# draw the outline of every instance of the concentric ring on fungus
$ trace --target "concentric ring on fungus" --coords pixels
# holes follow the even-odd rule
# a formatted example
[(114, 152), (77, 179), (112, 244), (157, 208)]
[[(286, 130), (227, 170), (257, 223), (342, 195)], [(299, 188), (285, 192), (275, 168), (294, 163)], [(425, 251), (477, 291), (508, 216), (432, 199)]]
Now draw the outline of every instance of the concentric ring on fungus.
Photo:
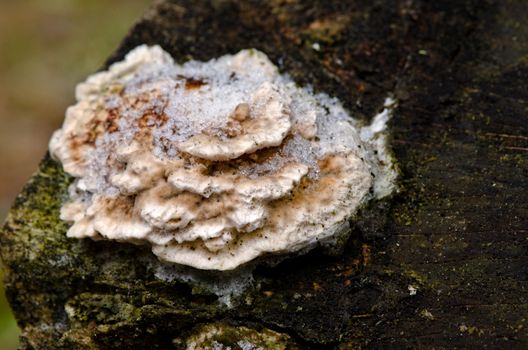
[[(78, 86), (76, 92), (77, 103), (68, 109), (63, 127), (54, 134), (50, 142), (50, 153), (61, 162), (65, 171), (76, 178), (70, 189), (70, 200), (61, 208), (61, 219), (74, 223), (67, 232), (68, 237), (113, 240), (138, 244), (148, 243), (161, 260), (208, 270), (231, 270), (262, 255), (296, 252), (347, 233), (350, 219), (361, 205), (373, 197), (381, 198), (393, 191), (395, 175), (386, 147), (384, 131), (389, 109), (377, 116), (372, 125), (363, 127), (348, 115), (338, 100), (297, 86), (288, 76), (282, 75), (263, 53), (253, 50), (245, 50), (205, 62), (191, 61), (179, 66), (158, 46), (140, 46), (130, 52), (123, 61), (114, 64), (106, 71), (94, 74)], [(386, 108), (394, 102), (387, 99)]]

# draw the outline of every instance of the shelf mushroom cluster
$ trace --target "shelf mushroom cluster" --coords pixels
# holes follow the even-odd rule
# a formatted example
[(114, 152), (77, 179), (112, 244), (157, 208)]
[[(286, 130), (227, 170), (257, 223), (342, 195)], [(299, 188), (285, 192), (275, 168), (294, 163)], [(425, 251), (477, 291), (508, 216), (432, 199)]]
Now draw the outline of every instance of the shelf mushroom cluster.
[(381, 113), (373, 125), (361, 128), (336, 99), (299, 87), (286, 75), (281, 75), (265, 54), (255, 50), (245, 50), (205, 62), (191, 61), (179, 66), (159, 47), (142, 45), (131, 51), (123, 61), (113, 64), (108, 70), (94, 74), (78, 86), (76, 92), (77, 103), (68, 109), (63, 127), (55, 132), (50, 142), (50, 152), (75, 179), (70, 189), (69, 199), (61, 209), (61, 219), (73, 223), (68, 232), (68, 237), (100, 239), (151, 245), (153, 251), (161, 260), (208, 270), (231, 270), (262, 255), (293, 253), (348, 233), (349, 220), (368, 199), (388, 195), (393, 190), (395, 174), (390, 158), (387, 154), (384, 130), (388, 115)]

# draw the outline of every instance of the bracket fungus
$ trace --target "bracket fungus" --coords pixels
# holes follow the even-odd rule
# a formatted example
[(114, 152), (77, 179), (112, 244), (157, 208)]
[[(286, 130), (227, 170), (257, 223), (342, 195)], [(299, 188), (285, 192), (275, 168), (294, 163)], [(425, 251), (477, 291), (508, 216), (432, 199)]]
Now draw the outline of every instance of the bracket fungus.
[(78, 86), (76, 92), (77, 103), (67, 110), (63, 127), (54, 134), (50, 142), (50, 152), (75, 179), (70, 188), (69, 199), (61, 208), (61, 218), (73, 223), (67, 233), (68, 237), (102, 239), (151, 245), (153, 251), (161, 260), (207, 270), (231, 270), (262, 255), (299, 252), (348, 232), (350, 219), (368, 199), (387, 196), (394, 188), (395, 173), (391, 158), (387, 153), (384, 130), (392, 100), (386, 100), (386, 110), (378, 115), (371, 126), (364, 126), (350, 117), (337, 99), (298, 86), (286, 75), (280, 74), (264, 53), (254, 50), (245, 50), (205, 62), (190, 61), (180, 66), (158, 46), (142, 45), (131, 51), (123, 61), (113, 64), (108, 70), (94, 74)]

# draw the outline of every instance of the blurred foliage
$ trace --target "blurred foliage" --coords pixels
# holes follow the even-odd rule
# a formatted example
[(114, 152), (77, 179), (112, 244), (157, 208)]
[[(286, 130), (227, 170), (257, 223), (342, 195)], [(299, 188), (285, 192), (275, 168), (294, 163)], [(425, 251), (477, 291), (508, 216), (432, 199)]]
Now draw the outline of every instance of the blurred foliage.
[[(50, 135), (62, 122), (65, 108), (73, 102), (75, 84), (92, 72), (98, 69), (115, 48), (131, 26), (145, 10), (151, 1), (146, 0), (36, 0), (12, 1), (0, 0), (0, 125), (0, 195), (0, 223), (4, 219), (9, 205), (36, 168), (40, 159), (45, 152)], [(3, 289), (0, 282), (0, 350), (16, 349), (18, 331), (4, 296)]]
[[(10, 349), (16, 349), (17, 347), (18, 330), (15, 322), (11, 315), (9, 307), (6, 298), (5, 300), (4, 290), (2, 285), (0, 282), (0, 339), (1, 349), (9, 350)], [(3, 275), (0, 269), (0, 278), (3, 278)]]

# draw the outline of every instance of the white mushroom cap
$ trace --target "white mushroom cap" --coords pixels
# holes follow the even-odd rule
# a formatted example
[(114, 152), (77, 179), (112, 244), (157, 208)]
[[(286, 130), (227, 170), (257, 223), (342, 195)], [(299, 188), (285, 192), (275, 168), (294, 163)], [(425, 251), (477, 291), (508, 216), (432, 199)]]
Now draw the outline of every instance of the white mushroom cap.
[(119, 159), (126, 164), (125, 169), (112, 174), (109, 179), (109, 183), (118, 188), (122, 194), (133, 194), (152, 187), (163, 176), (167, 166), (166, 162), (158, 159), (148, 150), (138, 150), (125, 156), (118, 151)]
[(264, 54), (254, 50), (245, 50), (207, 62), (191, 61), (179, 66), (159, 47), (140, 46), (106, 71), (95, 74), (77, 88), (77, 104), (68, 109), (63, 127), (54, 134), (50, 142), (50, 153), (63, 164), (65, 171), (77, 178), (70, 189), (70, 200), (61, 208), (61, 219), (74, 223), (68, 231), (68, 237), (113, 240), (138, 244), (150, 244), (154, 253), (162, 260), (208, 270), (230, 270), (265, 254), (284, 254), (303, 250), (347, 232), (348, 221), (371, 196), (372, 188), (379, 197), (391, 193), (395, 177), (383, 132), (387, 117), (378, 117), (373, 125), (359, 129), (337, 100), (296, 86), (287, 76), (281, 75)]
[(208, 269), (212, 266), (219, 270), (228, 270), (233, 269), (264, 254), (293, 252), (314, 245), (319, 241), (323, 241), (342, 231), (344, 226), (348, 227), (347, 219), (350, 215), (350, 207), (358, 206), (369, 190), (371, 183), (368, 166), (352, 153), (347, 155), (331, 155), (322, 162), (321, 179), (308, 191), (299, 191), (285, 201), (279, 201), (269, 209), (266, 226), (239, 236), (239, 241), (229, 240), (224, 240), (222, 249), (212, 251), (205, 245), (206, 240), (191, 241), (186, 244), (175, 241), (165, 244), (153, 245), (153, 252), (164, 260), (192, 266), (202, 269)]
[(264, 82), (251, 98), (250, 109), (250, 119), (241, 122), (241, 134), (228, 138), (224, 140), (216, 135), (201, 134), (194, 136), (178, 145), (178, 148), (183, 152), (188, 153), (196, 157), (216, 161), (227, 160), (237, 158), (244, 154), (252, 153), (260, 149), (268, 147), (279, 146), (289, 131), (291, 126), (289, 114), (287, 107), (289, 103), (287, 96), (281, 96), (274, 86), (268, 82)]

